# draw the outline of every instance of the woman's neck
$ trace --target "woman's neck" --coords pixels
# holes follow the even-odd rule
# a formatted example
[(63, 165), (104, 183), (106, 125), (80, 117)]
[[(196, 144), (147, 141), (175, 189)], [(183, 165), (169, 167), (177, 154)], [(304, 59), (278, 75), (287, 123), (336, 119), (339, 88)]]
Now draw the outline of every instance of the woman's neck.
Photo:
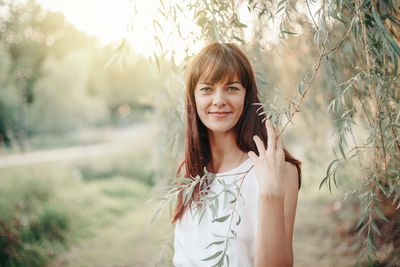
[(244, 161), (247, 157), (246, 153), (240, 150), (236, 143), (234, 130), (224, 133), (209, 132), (209, 138), (211, 154), (212, 158), (208, 168), (211, 168), (211, 171), (215, 173), (227, 171), (234, 168)]

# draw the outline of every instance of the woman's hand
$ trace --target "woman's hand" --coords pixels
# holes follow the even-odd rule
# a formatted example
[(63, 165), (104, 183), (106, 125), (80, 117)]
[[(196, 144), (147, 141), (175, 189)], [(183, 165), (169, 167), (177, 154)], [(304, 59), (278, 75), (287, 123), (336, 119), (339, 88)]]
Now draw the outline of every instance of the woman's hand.
[(262, 140), (256, 135), (253, 138), (260, 156), (257, 156), (255, 152), (249, 150), (248, 155), (252, 160), (254, 164), (257, 179), (259, 183), (260, 195), (271, 196), (284, 197), (284, 179), (282, 179), (282, 175), (284, 164), (284, 158), (285, 158), (281, 140), (279, 134), (278, 128), (272, 124), (270, 120), (266, 120), (265, 124), (266, 126), (268, 138), (266, 150)]

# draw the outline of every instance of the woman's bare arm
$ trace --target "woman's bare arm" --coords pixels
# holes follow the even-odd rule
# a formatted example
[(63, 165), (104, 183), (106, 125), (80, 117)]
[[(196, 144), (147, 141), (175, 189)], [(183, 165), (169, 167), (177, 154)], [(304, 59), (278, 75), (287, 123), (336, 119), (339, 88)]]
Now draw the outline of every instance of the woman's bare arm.
[(282, 176), (285, 185), (284, 190), (284, 196), (260, 194), (259, 207), (258, 227), (257, 232), (256, 249), (254, 261), (254, 267), (266, 266), (270, 267), (277, 266), (281, 267), (286, 266), (293, 266), (293, 259), (292, 240), (298, 193), (298, 176), (296, 167), (290, 163), (286, 162)]
[(268, 146), (266, 150), (263, 142), (258, 136), (254, 136), (254, 141), (258, 151), (258, 157), (254, 151), (249, 151), (248, 155), (253, 160), (256, 176), (259, 183), (259, 201), (258, 224), (254, 262), (255, 267), (267, 266), (272, 267), (278, 266), (281, 267), (293, 265), (292, 239), (298, 192), (298, 175), (296, 167), (292, 164), (284, 161), (285, 157), (278, 129), (267, 119), (265, 123), (268, 137)]

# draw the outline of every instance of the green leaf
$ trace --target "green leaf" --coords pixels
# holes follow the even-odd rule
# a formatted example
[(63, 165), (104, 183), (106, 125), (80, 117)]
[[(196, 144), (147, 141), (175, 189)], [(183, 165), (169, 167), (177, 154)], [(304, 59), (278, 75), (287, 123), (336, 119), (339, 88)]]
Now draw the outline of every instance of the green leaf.
[[(153, 52), (154, 58), (155, 58), (158, 70), (160, 73), (160, 66), (159, 59), (155, 52)], [(155, 40), (157, 38), (160, 44), (161, 44), (161, 43), (158, 38), (159, 37), (155, 37)]]
[(236, 225), (239, 225), (241, 221), (241, 216), (239, 216), (238, 221), (237, 220)]
[(231, 233), (236, 237), (237, 237), (237, 235), (236, 231), (235, 231), (231, 229)]
[(285, 31), (280, 32), (286, 34), (291, 34), (295, 35), (299, 33), (297, 33), (288, 31), (284, 30)]
[(204, 249), (206, 249), (214, 245), (219, 245), (224, 243), (226, 241), (216, 241), (211, 243)]
[(339, 148), (342, 156), (346, 161), (346, 156), (344, 152), (343, 145), (342, 139), (343, 141), (342, 137), (339, 141)]
[(192, 182), (193, 180), (189, 178), (176, 178), (172, 181), (175, 183), (181, 183), (188, 184)]
[(303, 84), (301, 81), (298, 86), (298, 91), (301, 96), (303, 93)]
[(224, 253), (219, 260), (215, 266), (217, 267), (221, 267), (223, 264), (225, 255), (226, 255), (225, 251)]
[(361, 218), (360, 218), (356, 227), (357, 230), (361, 224), (362, 224), (365, 219), (369, 214), (369, 211), (371, 210), (367, 209), (366, 209), (364, 213)]
[(245, 44), (245, 41), (242, 39), (236, 36), (233, 36), (233, 39), (235, 39), (239, 41), (244, 44)]
[[(394, 205), (396, 201), (400, 198), (400, 192), (397, 192), (395, 195), (394, 199), (393, 200), (392, 205)], [(400, 200), (399, 203), (400, 205)]]
[(361, 259), (365, 252), (365, 250), (361, 250), (361, 252), (360, 252), (355, 265), (358, 266), (359, 263)]
[(207, 258), (201, 260), (204, 261), (209, 261), (217, 257), (223, 253), (223, 251), (219, 251), (217, 252), (211, 256)]
[(200, 217), (198, 223), (199, 225), (204, 217), (206, 210), (204, 207), (203, 210), (201, 212)]
[(379, 209), (374, 206), (375, 207), (373, 207), (377, 215), (382, 219), (387, 222), (389, 222), (389, 220), (383, 215)]
[(150, 224), (152, 224), (158, 216), (160, 212), (162, 209), (162, 207), (159, 207), (156, 211), (152, 217), (151, 222), (150, 220)]
[(211, 221), (213, 222), (223, 222), (227, 220), (231, 215), (230, 214), (217, 218), (213, 220)]
[(381, 233), (375, 223), (374, 220), (370, 219), (372, 220), (371, 221), (370, 220), (371, 224), (372, 227), (374, 231), (375, 229), (375, 232), (379, 235), (381, 235)]
[(285, 3), (286, 3), (287, 0), (282, 0), (278, 3), (277, 8), (278, 10), (279, 8), (279, 7)]
[(184, 205), (186, 205), (190, 200), (192, 196), (193, 192), (195, 186), (193, 185), (196, 183), (192, 183), (192, 184), (189, 188), (188, 190), (190, 190), (186, 193), (185, 198)]
[(349, 8), (354, 12), (355, 12), (355, 8), (353, 4), (348, 0), (344, 0), (344, 1)]
[(357, 240), (360, 235), (365, 229), (368, 225), (368, 223), (367, 223), (363, 225), (357, 233), (356, 238)]
[(236, 27), (241, 28), (245, 28), (249, 27), (245, 24), (238, 22), (240, 23), (236, 24)]
[(385, 26), (381, 20), (378, 13), (377, 12), (373, 6), (371, 12), (375, 21), (380, 29), (383, 31), (386, 38), (389, 42), (394, 51), (399, 55), (400, 55), (400, 49), (396, 42), (393, 39)]
[(282, 6), (282, 7), (278, 9), (275, 13), (275, 15), (279, 14), (285, 7), (286, 6)]
[[(370, 232), (368, 236), (367, 241), (372, 249), (377, 248), (377, 246), (374, 239), (372, 232)], [(374, 250), (371, 251), (375, 254)]]

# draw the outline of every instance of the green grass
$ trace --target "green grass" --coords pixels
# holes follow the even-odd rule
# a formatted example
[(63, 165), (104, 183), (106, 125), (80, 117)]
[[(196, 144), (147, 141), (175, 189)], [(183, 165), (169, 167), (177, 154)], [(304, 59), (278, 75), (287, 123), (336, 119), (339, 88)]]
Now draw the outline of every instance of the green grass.
[(106, 227), (112, 225), (127, 214), (142, 208), (143, 202), (151, 197), (151, 186), (153, 177), (151, 152), (154, 147), (146, 140), (154, 138), (151, 127), (140, 132), (135, 140), (124, 140), (127, 150), (118, 153), (104, 154), (88, 158), (52, 163), (45, 163), (25, 165), (0, 169), (0, 266), (42, 266), (47, 264), (59, 254), (93, 236)]
[[(26, 262), (32, 265), (41, 265), (68, 246), (93, 235), (98, 230), (110, 224), (115, 220), (129, 211), (135, 210), (146, 199), (150, 198), (151, 194), (150, 188), (147, 184), (129, 177), (110, 177), (106, 179), (95, 179), (87, 182), (75, 171), (59, 165), (41, 165), (4, 169), (0, 170), (0, 193), (1, 229), (7, 237), (5, 245), (15, 253), (7, 257), (3, 255), (1, 259), (9, 264), (13, 262), (22, 264)], [(31, 256), (23, 255), (28, 251), (36, 252), (42, 257), (34, 261), (26, 258)], [(9, 240), (16, 240), (14, 245)]]

